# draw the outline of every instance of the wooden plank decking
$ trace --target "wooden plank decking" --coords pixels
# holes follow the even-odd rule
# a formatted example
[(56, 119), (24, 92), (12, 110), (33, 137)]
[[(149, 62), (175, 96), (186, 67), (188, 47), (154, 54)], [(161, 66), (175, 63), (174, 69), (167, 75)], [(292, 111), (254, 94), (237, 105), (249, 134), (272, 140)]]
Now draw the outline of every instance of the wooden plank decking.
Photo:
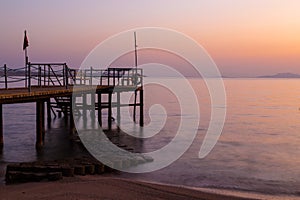
[(2, 89), (0, 89), (0, 104), (21, 103), (30, 102), (34, 102), (38, 100), (46, 99), (55, 97), (70, 96), (74, 93), (98, 92), (97, 93), (112, 91), (125, 92), (137, 90), (141, 89), (131, 86), (103, 86), (97, 85), (99, 86), (78, 86), (74, 87), (69, 85), (68, 89), (64, 86), (48, 86), (36, 87), (32, 87), (30, 92), (29, 93), (27, 88)]

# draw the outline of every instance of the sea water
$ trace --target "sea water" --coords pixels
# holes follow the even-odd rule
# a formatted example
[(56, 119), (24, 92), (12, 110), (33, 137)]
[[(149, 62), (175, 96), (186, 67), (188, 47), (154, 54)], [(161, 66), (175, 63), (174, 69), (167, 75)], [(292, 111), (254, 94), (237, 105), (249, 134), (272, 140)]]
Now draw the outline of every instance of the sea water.
[[(170, 165), (157, 171), (139, 174), (121, 173), (118, 176), (178, 185), (197, 187), (207, 187), (242, 190), (274, 194), (287, 194), (300, 195), (300, 190), (300, 108), (300, 81), (296, 79), (223, 79), (227, 98), (226, 105), (226, 119), (222, 133), (215, 147), (205, 158), (199, 159), (198, 154), (208, 129), (211, 118), (211, 102), (210, 95), (203, 79), (189, 79), (198, 101), (200, 110), (200, 118), (197, 134), (192, 144), (182, 156)], [(0, 156), (0, 163), (18, 162), (51, 159), (58, 159), (73, 156), (80, 153), (80, 149), (70, 142), (68, 131), (63, 118), (52, 119), (51, 127), (46, 127), (45, 147), (42, 152), (35, 152), (35, 104), (29, 103), (27, 104), (18, 104), (4, 105), (4, 148)], [(182, 115), (180, 108), (180, 102), (172, 92), (160, 87), (145, 87), (145, 125), (162, 117), (161, 115), (166, 115), (166, 121), (163, 127), (154, 137), (145, 139), (140, 150), (144, 152), (150, 152), (161, 148), (168, 144), (175, 137)], [(166, 112), (148, 113), (150, 106), (161, 103)], [(170, 82), (178, 80), (170, 78)], [(179, 90), (185, 90), (178, 85)]]

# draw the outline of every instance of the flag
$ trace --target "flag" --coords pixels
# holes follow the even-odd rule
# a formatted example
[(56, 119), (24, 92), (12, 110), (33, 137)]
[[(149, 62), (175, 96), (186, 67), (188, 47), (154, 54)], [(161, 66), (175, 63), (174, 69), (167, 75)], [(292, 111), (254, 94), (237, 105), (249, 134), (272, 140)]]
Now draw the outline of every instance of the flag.
[(29, 45), (28, 39), (26, 33), (26, 29), (24, 32), (24, 37), (23, 46), (23, 50), (25, 50)]

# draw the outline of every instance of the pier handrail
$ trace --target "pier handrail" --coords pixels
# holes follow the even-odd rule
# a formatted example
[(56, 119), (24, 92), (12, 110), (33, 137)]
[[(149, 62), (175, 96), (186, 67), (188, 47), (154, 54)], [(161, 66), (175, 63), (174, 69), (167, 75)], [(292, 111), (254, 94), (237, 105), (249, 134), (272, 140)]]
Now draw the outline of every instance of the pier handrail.
[[(76, 70), (69, 68), (66, 63), (31, 63), (29, 62), (26, 67), (16, 68), (15, 69), (7, 67), (5, 63), (3, 67), (0, 67), (0, 87), (5, 89), (14, 88), (20, 88), (23, 83), (26, 89), (27, 87), (30, 93), (32, 86), (36, 86), (40, 87), (47, 86), (64, 86), (67, 88), (75, 83)], [(9, 87), (12, 83), (15, 83), (15, 86)]]
[(95, 69), (91, 67), (92, 68), (86, 69), (84, 69), (77, 71), (76, 82), (76, 84), (94, 85), (109, 86), (142, 86), (143, 82), (143, 71), (141, 68), (123, 67), (109, 67), (105, 69)]
[[(15, 83), (25, 81), (26, 77), (25, 79), (24, 74), (21, 73), (24, 72), (25, 67), (23, 67), (15, 69), (7, 67), (7, 66), (5, 63), (3, 67), (0, 67), (0, 83), (1, 85), (4, 84), (4, 89), (8, 89), (9, 85), (9, 83)], [(20, 74), (22, 74), (21, 78), (20, 75)]]
[[(143, 70), (139, 68), (131, 67), (109, 67), (105, 69), (95, 69), (91, 67), (87, 69), (78, 70), (69, 68), (66, 63), (33, 63), (29, 62), (26, 67), (16, 68), (9, 68), (5, 63), (3, 67), (0, 67), (0, 88), (3, 89), (16, 88), (20, 88), (23, 83), (30, 93), (32, 87), (59, 86), (67, 88), (72, 85), (78, 84), (81, 85), (83, 84), (88, 85), (115, 86), (131, 86), (138, 87), (143, 85)], [(15, 82), (15, 86), (9, 86)]]

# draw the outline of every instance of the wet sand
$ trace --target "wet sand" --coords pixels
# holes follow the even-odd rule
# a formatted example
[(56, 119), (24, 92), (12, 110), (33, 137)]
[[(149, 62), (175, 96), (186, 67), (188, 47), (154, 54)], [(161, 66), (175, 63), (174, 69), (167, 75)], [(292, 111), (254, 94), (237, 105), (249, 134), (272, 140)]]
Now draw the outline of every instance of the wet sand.
[(224, 200), (247, 199), (295, 199), (292, 197), (276, 197), (264, 195), (254, 195), (249, 193), (224, 191), (211, 189), (195, 189), (177, 186), (164, 185), (160, 184), (139, 181), (135, 181), (111, 177), (93, 176), (85, 176), (81, 177), (65, 178), (63, 180), (56, 182), (48, 182), (30, 183), (11, 185), (0, 185), (0, 199), (20, 199), (24, 200), (35, 199), (51, 200), (54, 199), (58, 200), (69, 199), (111, 199), (126, 200), (130, 199), (149, 200), (169, 199), (176, 200), (186, 200), (201, 199), (216, 200), (220, 199)]

